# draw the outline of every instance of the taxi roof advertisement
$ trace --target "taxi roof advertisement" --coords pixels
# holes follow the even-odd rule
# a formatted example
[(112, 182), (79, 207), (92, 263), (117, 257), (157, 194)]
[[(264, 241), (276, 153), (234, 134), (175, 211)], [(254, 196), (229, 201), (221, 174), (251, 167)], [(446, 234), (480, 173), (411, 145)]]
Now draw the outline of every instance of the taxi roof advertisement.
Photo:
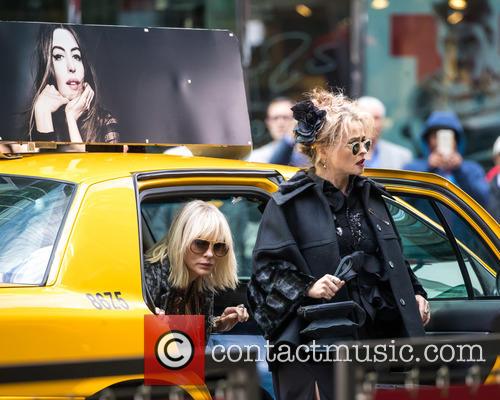
[(251, 136), (240, 55), (236, 37), (231, 32), (220, 30), (148, 28), (35, 23), (0, 22), (0, 142), (63, 142), (161, 144), (186, 144), (250, 146)]

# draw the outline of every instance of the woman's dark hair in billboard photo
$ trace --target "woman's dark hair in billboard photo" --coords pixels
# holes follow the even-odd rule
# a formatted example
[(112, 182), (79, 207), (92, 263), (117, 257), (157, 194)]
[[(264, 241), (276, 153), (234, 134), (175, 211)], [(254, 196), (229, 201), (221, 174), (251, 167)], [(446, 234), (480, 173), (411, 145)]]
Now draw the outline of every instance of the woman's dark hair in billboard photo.
[(46, 24), (40, 28), (36, 50), (36, 70), (34, 94), (29, 112), (28, 129), (30, 140), (37, 141), (88, 142), (115, 143), (119, 141), (118, 125), (116, 119), (100, 105), (95, 72), (88, 59), (78, 35), (72, 27), (65, 25)]

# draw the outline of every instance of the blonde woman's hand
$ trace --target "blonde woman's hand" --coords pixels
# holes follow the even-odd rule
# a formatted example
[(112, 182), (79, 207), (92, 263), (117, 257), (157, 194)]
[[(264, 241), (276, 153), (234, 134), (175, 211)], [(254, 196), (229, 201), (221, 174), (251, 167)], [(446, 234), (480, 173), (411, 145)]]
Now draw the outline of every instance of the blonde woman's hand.
[(238, 322), (245, 322), (249, 319), (249, 315), (246, 307), (242, 304), (237, 306), (227, 307), (220, 316), (217, 320), (216, 325), (216, 331), (228, 331), (232, 329)]
[(66, 114), (68, 120), (78, 121), (78, 120), (84, 112), (88, 111), (94, 96), (94, 91), (88, 83), (84, 83), (84, 89), (82, 93), (77, 97), (67, 103), (65, 110)]
[(334, 297), (337, 292), (344, 286), (345, 282), (334, 276), (329, 274), (325, 274), (322, 278), (318, 279), (308, 291), (307, 296), (312, 298), (319, 299), (325, 299), (329, 300)]
[(55, 87), (54, 85), (47, 85), (38, 96), (34, 104), (34, 112), (36, 128), (39, 132), (45, 133), (54, 131), (52, 118), (52, 114), (59, 109), (62, 105), (67, 104), (69, 100), (61, 95)]
[(165, 310), (161, 309), (157, 307), (155, 307), (155, 314), (158, 315), (165, 315)]
[(430, 309), (430, 305), (429, 303), (423, 296), (419, 295), (415, 295), (415, 297), (422, 321), (424, 326), (428, 324), (431, 318)]

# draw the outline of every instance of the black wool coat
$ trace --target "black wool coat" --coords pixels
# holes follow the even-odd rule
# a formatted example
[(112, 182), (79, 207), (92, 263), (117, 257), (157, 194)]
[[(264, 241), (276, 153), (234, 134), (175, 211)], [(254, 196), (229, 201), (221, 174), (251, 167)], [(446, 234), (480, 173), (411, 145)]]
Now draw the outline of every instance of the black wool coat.
[[(322, 301), (306, 297), (306, 292), (315, 281), (326, 274), (333, 274), (340, 261), (335, 222), (327, 200), (320, 185), (321, 179), (312, 179), (311, 172), (299, 171), (272, 196), (264, 211), (253, 254), (253, 265), (254, 271), (249, 283), (247, 293), (248, 301), (252, 314), (267, 338), (276, 345), (285, 342), (296, 345), (300, 344), (299, 332), (303, 324), (296, 315), (296, 310), (301, 305), (318, 303)], [(370, 225), (375, 233), (384, 269), (388, 271), (390, 286), (403, 321), (403, 336), (420, 336), (425, 334), (415, 298), (415, 293), (426, 295), (423, 289), (404, 258), (400, 239), (382, 196), (392, 196), (373, 181), (363, 177), (357, 177), (354, 181), (362, 197), (361, 202)], [(341, 301), (346, 300), (347, 291), (340, 290), (331, 301)]]

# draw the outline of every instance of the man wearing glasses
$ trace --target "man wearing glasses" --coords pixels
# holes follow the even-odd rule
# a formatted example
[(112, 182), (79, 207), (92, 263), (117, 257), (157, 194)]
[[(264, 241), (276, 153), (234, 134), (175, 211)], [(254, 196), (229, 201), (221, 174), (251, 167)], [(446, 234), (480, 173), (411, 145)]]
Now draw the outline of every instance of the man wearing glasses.
[(267, 109), (267, 113), (265, 122), (268, 132), (272, 138), (271, 142), (253, 151), (249, 157), (248, 161), (280, 164), (298, 166), (302, 167), (308, 165), (308, 161), (306, 157), (294, 149), (294, 142), (293, 131), (295, 124), (291, 108), (294, 104), (291, 100), (285, 97), (278, 97), (271, 101)]

